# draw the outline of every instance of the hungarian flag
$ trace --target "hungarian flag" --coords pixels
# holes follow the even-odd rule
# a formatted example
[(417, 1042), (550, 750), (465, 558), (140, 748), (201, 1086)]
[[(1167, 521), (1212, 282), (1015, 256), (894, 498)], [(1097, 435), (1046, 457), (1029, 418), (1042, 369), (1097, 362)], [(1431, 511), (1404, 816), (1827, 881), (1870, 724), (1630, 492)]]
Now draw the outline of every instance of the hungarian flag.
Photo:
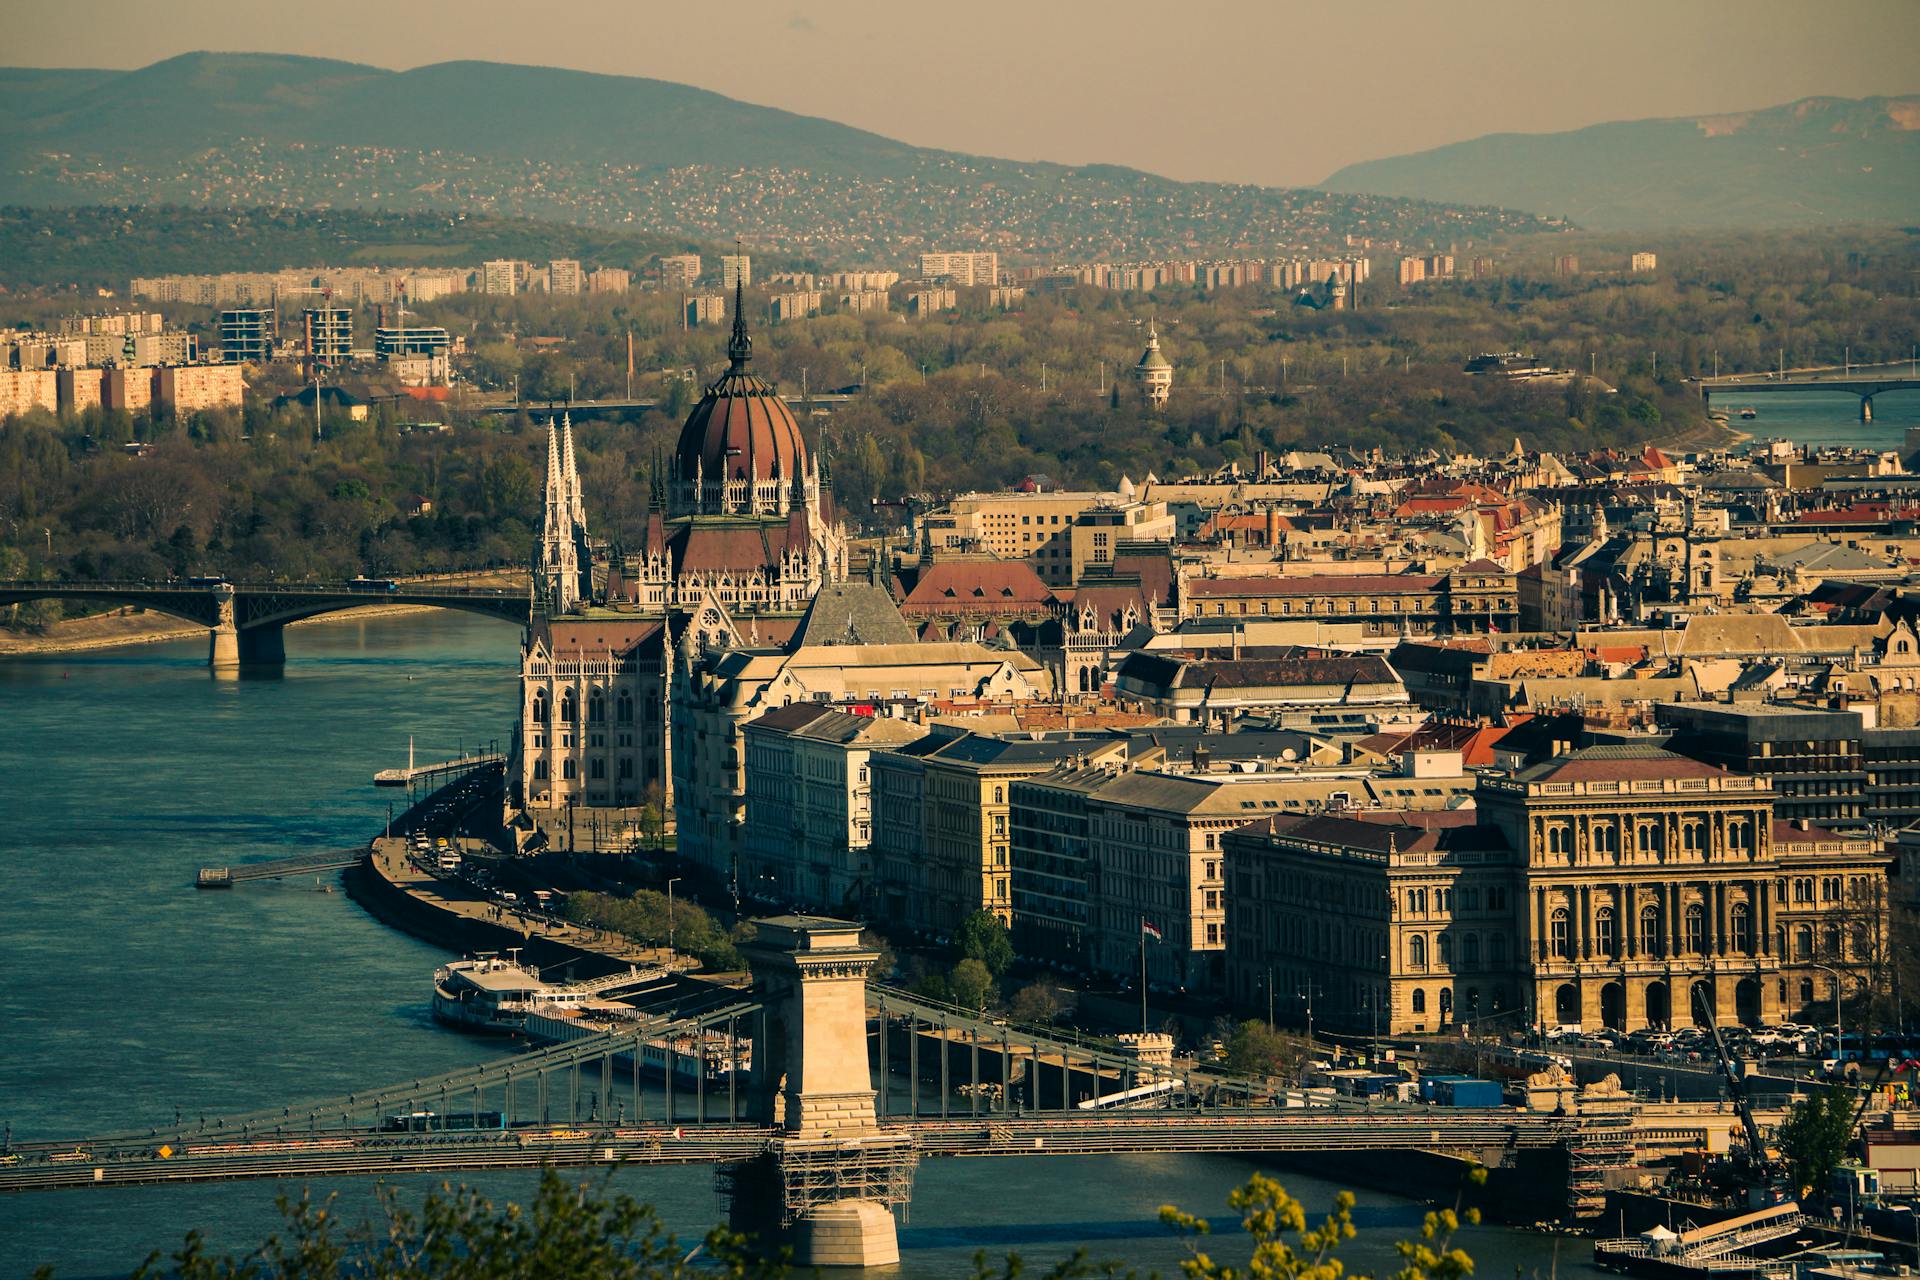
[(1150, 938), (1156, 942), (1164, 941), (1162, 932), (1144, 916), (1141, 919), (1141, 930), (1143, 935)]

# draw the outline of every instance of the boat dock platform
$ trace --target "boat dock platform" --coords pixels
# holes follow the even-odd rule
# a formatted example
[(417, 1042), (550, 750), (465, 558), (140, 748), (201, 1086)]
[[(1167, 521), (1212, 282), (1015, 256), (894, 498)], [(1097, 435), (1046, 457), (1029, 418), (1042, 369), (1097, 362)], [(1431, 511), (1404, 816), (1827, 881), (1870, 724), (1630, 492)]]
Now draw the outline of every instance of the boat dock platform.
[(195, 884), (198, 889), (225, 889), (244, 881), (273, 879), (345, 868), (361, 861), (366, 855), (366, 850), (357, 848), (312, 854), (291, 858), (226, 866), (199, 868)]
[(489, 752), (430, 763), (378, 771), (374, 776), (374, 785), (378, 787), (410, 787), (417, 783), (438, 781), (486, 767), (505, 764), (504, 753)]

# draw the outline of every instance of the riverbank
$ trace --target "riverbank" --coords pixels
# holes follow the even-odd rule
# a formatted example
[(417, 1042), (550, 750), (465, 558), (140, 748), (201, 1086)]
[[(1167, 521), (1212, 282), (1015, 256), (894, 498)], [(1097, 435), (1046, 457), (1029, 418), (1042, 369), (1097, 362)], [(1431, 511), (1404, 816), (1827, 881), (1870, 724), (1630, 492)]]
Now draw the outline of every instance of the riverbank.
[[(66, 654), (205, 638), (206, 627), (136, 606), (122, 606), (104, 612), (55, 621), (44, 632), (33, 634), (0, 627), (0, 658)], [(291, 627), (320, 626), (431, 611), (433, 606), (372, 604), (290, 623)], [(404, 581), (483, 587), (526, 587), (528, 576), (516, 570), (490, 573), (430, 575)]]

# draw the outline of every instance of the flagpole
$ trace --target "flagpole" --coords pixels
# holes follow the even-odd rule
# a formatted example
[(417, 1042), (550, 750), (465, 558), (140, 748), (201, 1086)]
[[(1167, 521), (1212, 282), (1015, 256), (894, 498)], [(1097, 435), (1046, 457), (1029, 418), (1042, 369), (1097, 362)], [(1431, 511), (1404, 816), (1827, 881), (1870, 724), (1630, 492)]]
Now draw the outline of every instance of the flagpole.
[(1148, 1028), (1146, 935), (1145, 919), (1143, 916), (1139, 928), (1141, 1022), (1142, 1034), (1146, 1035)]

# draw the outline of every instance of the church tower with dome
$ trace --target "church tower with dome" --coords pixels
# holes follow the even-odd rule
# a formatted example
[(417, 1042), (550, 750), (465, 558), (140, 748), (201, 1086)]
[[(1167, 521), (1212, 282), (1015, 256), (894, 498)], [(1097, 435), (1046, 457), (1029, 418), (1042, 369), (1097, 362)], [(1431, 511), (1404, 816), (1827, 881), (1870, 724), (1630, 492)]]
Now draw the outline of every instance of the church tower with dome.
[[(735, 313), (728, 348), (729, 367), (709, 385), (684, 424), (641, 549), (624, 557), (610, 581), (611, 593), (643, 608), (692, 609), (709, 593), (736, 619), (762, 615), (798, 615), (820, 588), (846, 577), (847, 539), (824, 483), (820, 464), (809, 448), (793, 412), (771, 384), (750, 371), (752, 340), (745, 322), (743, 289), (736, 283)], [(780, 622), (769, 616), (765, 629), (755, 626), (768, 639), (781, 637)]]

